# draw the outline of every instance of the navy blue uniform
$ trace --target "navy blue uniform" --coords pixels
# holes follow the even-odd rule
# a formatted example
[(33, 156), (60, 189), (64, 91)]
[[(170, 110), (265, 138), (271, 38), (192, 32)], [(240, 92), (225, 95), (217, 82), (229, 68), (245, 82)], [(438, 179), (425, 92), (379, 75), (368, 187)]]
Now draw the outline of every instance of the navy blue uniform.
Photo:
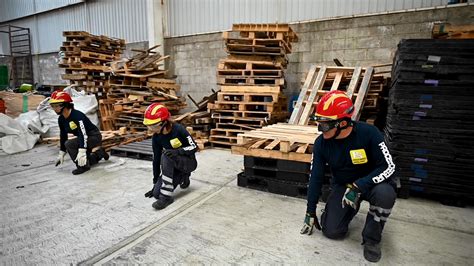
[[(178, 183), (179, 185), (184, 178), (189, 178), (190, 173), (196, 169), (197, 163), (195, 156), (195, 152), (197, 151), (197, 146), (188, 131), (181, 125), (174, 123), (172, 126), (171, 132), (167, 134), (154, 134), (152, 138), (153, 155), (153, 183), (155, 184), (153, 192), (154, 197), (157, 199), (160, 193), (166, 196), (171, 196)], [(170, 149), (176, 150), (178, 156), (171, 158), (163, 155), (163, 149), (167, 150)]]
[[(75, 161), (78, 153), (79, 148), (87, 149), (88, 164), (92, 165), (97, 163), (99, 159), (94, 156), (90, 156), (92, 148), (101, 146), (102, 137), (99, 129), (91, 122), (87, 116), (78, 110), (72, 109), (70, 114), (67, 119), (62, 115), (59, 116), (58, 121), (60, 132), (60, 149), (68, 153), (73, 161)], [(68, 132), (78, 137), (74, 139), (68, 140)]]
[(363, 234), (364, 241), (380, 242), (383, 226), (390, 213), (395, 201), (395, 182), (391, 179), (396, 168), (382, 135), (376, 127), (360, 122), (354, 122), (353, 129), (349, 136), (343, 139), (324, 139), (322, 135), (317, 138), (314, 144), (311, 174), (309, 182), (307, 212), (314, 213), (316, 209), (316, 205), (320, 195), (325, 166), (327, 163), (332, 173), (331, 188), (331, 193), (328, 198), (322, 220), (323, 233), (330, 238), (339, 238), (344, 236), (347, 232), (348, 225), (358, 210), (354, 210), (350, 206), (342, 207), (342, 198), (345, 192), (347, 184), (355, 183), (362, 192), (361, 198), (370, 202), (370, 208)]

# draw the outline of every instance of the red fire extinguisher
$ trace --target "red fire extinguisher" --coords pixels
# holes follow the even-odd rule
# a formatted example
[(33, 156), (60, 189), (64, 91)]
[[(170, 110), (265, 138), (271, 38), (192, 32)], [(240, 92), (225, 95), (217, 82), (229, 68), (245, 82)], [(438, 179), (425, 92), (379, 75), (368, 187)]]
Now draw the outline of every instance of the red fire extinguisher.
[(0, 99), (0, 113), (4, 113), (4, 114), (6, 113), (6, 109), (5, 102), (1, 97)]

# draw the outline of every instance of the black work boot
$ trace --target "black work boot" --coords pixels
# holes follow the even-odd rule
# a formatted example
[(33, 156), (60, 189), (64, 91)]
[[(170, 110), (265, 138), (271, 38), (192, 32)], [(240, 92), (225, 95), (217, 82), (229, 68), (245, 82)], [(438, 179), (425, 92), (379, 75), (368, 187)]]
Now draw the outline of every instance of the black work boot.
[(173, 198), (168, 196), (160, 195), (157, 201), (156, 201), (152, 204), (153, 208), (160, 210), (166, 208), (166, 207), (174, 202), (174, 200)]
[(103, 159), (107, 161), (109, 159), (109, 155), (105, 150), (105, 149), (101, 147), (99, 150), (99, 152), (101, 155)]
[(181, 184), (180, 183), (180, 187), (181, 189), (185, 189), (189, 187), (190, 183), (190, 175), (185, 175), (183, 178), (183, 180)]
[(374, 244), (366, 242), (364, 245), (364, 258), (369, 261), (372, 262), (378, 262), (381, 258), (381, 252), (380, 245), (378, 244)]
[(81, 167), (78, 166), (77, 169), (73, 170), (72, 173), (74, 175), (78, 175), (83, 173), (91, 169), (90, 168), (90, 167), (87, 166)]

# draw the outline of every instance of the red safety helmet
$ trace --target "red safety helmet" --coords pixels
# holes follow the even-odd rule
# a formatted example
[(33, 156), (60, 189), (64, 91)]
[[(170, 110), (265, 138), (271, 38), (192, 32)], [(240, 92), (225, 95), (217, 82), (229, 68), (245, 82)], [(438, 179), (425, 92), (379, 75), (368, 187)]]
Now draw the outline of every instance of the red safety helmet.
[(49, 101), (50, 104), (59, 103), (69, 103), (73, 102), (72, 98), (71, 97), (68, 93), (61, 91), (54, 91), (51, 96), (50, 100)]
[(316, 111), (315, 116), (317, 121), (324, 121), (337, 120), (345, 118), (351, 118), (354, 108), (352, 101), (345, 93), (341, 91), (335, 90), (336, 91), (331, 91), (323, 96), (316, 107)]
[(170, 116), (168, 109), (164, 106), (158, 103), (152, 103), (151, 105), (147, 107), (146, 111), (145, 111), (143, 124), (147, 126), (155, 124), (164, 121), (168, 120)]

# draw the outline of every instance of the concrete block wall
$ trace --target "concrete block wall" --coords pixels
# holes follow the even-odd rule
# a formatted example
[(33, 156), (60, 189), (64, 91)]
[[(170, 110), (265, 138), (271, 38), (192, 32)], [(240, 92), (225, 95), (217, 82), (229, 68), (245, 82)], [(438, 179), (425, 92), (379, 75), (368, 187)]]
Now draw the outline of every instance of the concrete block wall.
[(176, 81), (181, 87), (181, 94), (186, 98), (188, 106), (184, 111), (190, 111), (195, 110), (195, 106), (185, 94), (189, 94), (194, 100), (198, 101), (212, 93), (211, 89), (218, 90), (216, 74), (219, 60), (227, 56), (222, 37), (222, 33), (213, 33), (209, 34), (165, 39), (165, 45), (164, 50), (165, 54), (170, 56), (168, 69), (171, 70), (169, 74), (177, 76)]
[[(338, 58), (345, 66), (362, 66), (381, 63), (391, 63), (398, 44), (401, 39), (420, 38), (431, 38), (431, 30), (434, 22), (448, 22), (454, 24), (465, 24), (474, 23), (474, 6), (463, 6), (429, 10), (367, 16), (301, 23), (292, 25), (293, 30), (298, 34), (300, 41), (293, 45), (293, 53), (288, 56), (290, 61), (285, 75), (288, 83), (286, 94), (291, 97), (298, 95), (302, 81), (311, 64), (320, 64), (335, 65), (332, 58)], [(211, 88), (216, 89), (216, 70), (219, 59), (226, 57), (225, 47), (220, 32), (200, 35), (165, 39), (165, 54), (171, 55), (170, 62), (170, 73), (177, 75), (177, 81), (181, 86), (183, 94), (189, 93), (196, 101), (209, 94)], [(188, 99), (188, 105), (192, 111), (192, 104)]]

